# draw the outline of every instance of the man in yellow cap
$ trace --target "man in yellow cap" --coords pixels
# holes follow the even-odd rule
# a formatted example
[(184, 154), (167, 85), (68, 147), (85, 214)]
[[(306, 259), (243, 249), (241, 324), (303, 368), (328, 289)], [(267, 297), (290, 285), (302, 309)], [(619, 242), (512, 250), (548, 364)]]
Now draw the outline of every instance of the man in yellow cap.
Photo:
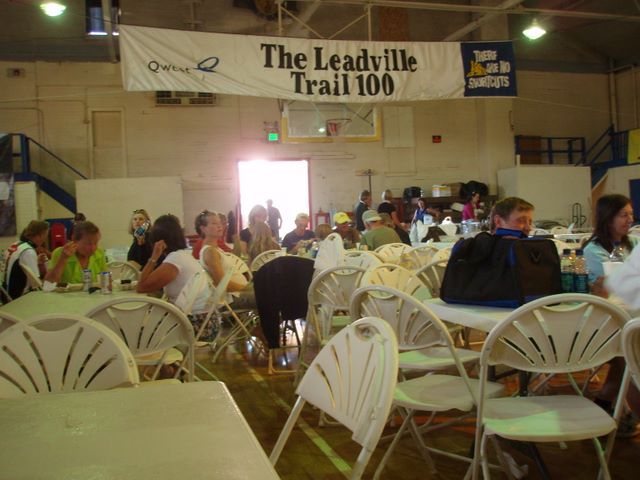
[(333, 218), (335, 225), (333, 231), (342, 237), (345, 249), (355, 248), (356, 244), (360, 241), (360, 235), (358, 231), (351, 226), (351, 219), (345, 212), (337, 212)]

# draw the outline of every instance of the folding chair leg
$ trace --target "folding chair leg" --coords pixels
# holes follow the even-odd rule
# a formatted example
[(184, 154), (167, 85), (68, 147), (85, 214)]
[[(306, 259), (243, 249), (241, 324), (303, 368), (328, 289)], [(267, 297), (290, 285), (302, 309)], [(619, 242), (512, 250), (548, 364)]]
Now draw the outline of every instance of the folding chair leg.
[(287, 440), (306, 402), (302, 397), (298, 397), (284, 426), (269, 457), (269, 459), (272, 465), (276, 464)]

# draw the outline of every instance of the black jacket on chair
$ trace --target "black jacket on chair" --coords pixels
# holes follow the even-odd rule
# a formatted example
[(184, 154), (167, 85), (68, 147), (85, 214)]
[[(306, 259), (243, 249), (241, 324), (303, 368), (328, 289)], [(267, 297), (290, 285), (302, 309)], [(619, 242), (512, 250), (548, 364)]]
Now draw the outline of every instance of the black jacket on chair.
[(293, 320), (306, 317), (308, 305), (307, 293), (314, 271), (314, 262), (306, 258), (294, 256), (282, 256), (270, 261), (264, 265), (255, 273), (253, 278), (256, 301), (262, 329), (271, 349), (280, 347), (279, 338), (279, 328), (281, 320)]

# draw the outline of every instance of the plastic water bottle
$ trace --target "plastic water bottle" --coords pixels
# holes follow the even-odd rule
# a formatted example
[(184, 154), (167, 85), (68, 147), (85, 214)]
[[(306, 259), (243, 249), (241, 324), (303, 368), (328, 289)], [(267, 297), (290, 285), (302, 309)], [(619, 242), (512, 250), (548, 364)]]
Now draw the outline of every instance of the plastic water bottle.
[(616, 263), (620, 263), (624, 262), (626, 258), (626, 254), (622, 245), (618, 243), (619, 244), (614, 244), (613, 250), (612, 251), (609, 257), (609, 261), (612, 262)]
[(585, 258), (584, 258), (582, 249), (576, 249), (576, 257), (574, 263), (574, 273), (573, 278), (574, 282), (574, 292), (579, 293), (589, 293), (588, 276), (588, 271)]
[(317, 255), (319, 250), (319, 245), (318, 241), (313, 241), (311, 248), (311, 256), (312, 258), (316, 258)]
[(561, 274), (562, 288), (564, 293), (568, 293), (573, 292), (574, 288), (574, 264), (575, 260), (573, 255), (571, 249), (564, 249), (560, 261)]

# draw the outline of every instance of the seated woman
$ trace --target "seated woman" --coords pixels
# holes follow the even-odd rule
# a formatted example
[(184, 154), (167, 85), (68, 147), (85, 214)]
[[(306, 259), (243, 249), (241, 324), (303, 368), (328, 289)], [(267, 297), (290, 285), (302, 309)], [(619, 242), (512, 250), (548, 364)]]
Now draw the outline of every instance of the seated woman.
[[(215, 214), (219, 217), (223, 231), (222, 237), (218, 237), (216, 247), (225, 252), (231, 252), (233, 251), (227, 244), (225, 240), (228, 228), (227, 217), (225, 214), (219, 212)], [(197, 260), (201, 259), (200, 254), (204, 244), (204, 235), (200, 232), (196, 226), (196, 232), (200, 237), (193, 246), (192, 251), (192, 256)], [(198, 215), (211, 214), (216, 212), (210, 212), (206, 209)], [(196, 217), (196, 224), (198, 220)]]
[(589, 283), (597, 289), (602, 283), (604, 272), (602, 262), (609, 262), (609, 257), (615, 246), (621, 246), (627, 257), (638, 242), (638, 237), (628, 235), (629, 230), (633, 223), (634, 218), (632, 205), (630, 199), (623, 195), (612, 194), (600, 197), (597, 202), (595, 216), (595, 226), (592, 236), (583, 244), (585, 258), (589, 272)]
[(152, 247), (149, 237), (149, 229), (151, 224), (151, 220), (149, 215), (145, 209), (138, 209), (133, 211), (129, 227), (129, 232), (134, 238), (127, 255), (127, 261), (135, 262), (140, 268), (146, 264), (151, 255)]
[(476, 192), (472, 192), (468, 199), (467, 203), (464, 206), (462, 213), (462, 220), (464, 221), (469, 220), (473, 221), (477, 220), (476, 214), (476, 210), (478, 206), (480, 198), (480, 194)]
[[(603, 262), (607, 262), (614, 247), (621, 246), (627, 257), (638, 243), (637, 237), (627, 235), (634, 219), (632, 205), (630, 199), (625, 196), (617, 194), (601, 196), (596, 203), (595, 226), (593, 234), (584, 244), (584, 255), (589, 273), (589, 281), (592, 293), (606, 298), (609, 294), (603, 286), (604, 276)], [(605, 409), (612, 409), (612, 403), (619, 390), (625, 366), (624, 359), (617, 358), (609, 362), (609, 370), (604, 384), (594, 400)], [(637, 421), (627, 416), (619, 425), (617, 436), (622, 437), (630, 437), (636, 435), (636, 427)], [(631, 385), (627, 398), (629, 404), (636, 415), (640, 415), (640, 393)]]
[(266, 222), (268, 214), (266, 208), (261, 205), (255, 205), (250, 211), (248, 216), (249, 226), (241, 231), (239, 236), (240, 238), (240, 247), (242, 255), (247, 255), (254, 231), (257, 224), (263, 224)]
[[(231, 265), (225, 261), (226, 257), (221, 254), (218, 244), (219, 240), (224, 238), (224, 229), (219, 214), (205, 210), (196, 217), (195, 222), (195, 229), (202, 239), (202, 247), (200, 250), (200, 264), (208, 271), (212, 278), (215, 285), (218, 285)], [(227, 291), (233, 292), (243, 290), (247, 284), (246, 280), (240, 275), (236, 277), (232, 277), (227, 287)]]
[(333, 231), (330, 225), (328, 224), (318, 224), (314, 232), (316, 237), (319, 241), (321, 241), (327, 238)]
[(280, 250), (280, 246), (273, 237), (273, 233), (270, 227), (265, 223), (258, 223), (253, 226), (254, 230), (252, 239), (249, 245), (248, 253), (249, 257), (249, 263), (251, 263), (259, 254), (269, 250)]
[(406, 225), (400, 221), (397, 211), (396, 207), (393, 203), (393, 195), (391, 190), (387, 189), (382, 194), (382, 201), (379, 205), (377, 209), (378, 213), (385, 213), (389, 215), (393, 224), (391, 228), (404, 230), (406, 229)]
[(83, 270), (90, 269), (92, 276), (92, 282), (96, 282), (98, 274), (108, 270), (104, 251), (97, 247), (101, 237), (98, 227), (89, 221), (75, 223), (71, 241), (53, 251), (49, 264), (49, 268), (44, 278), (48, 282), (56, 283), (60, 282), (73, 283), (83, 283)]
[(402, 243), (406, 244), (411, 246), (411, 241), (408, 233), (404, 229), (394, 225), (392, 218), (388, 214), (384, 213), (380, 213), (380, 216), (386, 226), (394, 230), (398, 235)]
[(27, 226), (20, 235), (19, 241), (11, 245), (6, 252), (5, 269), (5, 276), (3, 280), (3, 285), (9, 296), (13, 299), (17, 298), (27, 292), (29, 287), (29, 283), (23, 268), (27, 268), (36, 275), (40, 276), (40, 266), (46, 262), (46, 253), (38, 253), (37, 249), (41, 248), (46, 240), (49, 227), (47, 222), (42, 221), (32, 220)]
[[(150, 233), (151, 239), (154, 243), (151, 256), (142, 270), (136, 289), (138, 293), (152, 293), (163, 289), (170, 303), (175, 303), (179, 295), (188, 283), (202, 268), (187, 248), (186, 240), (178, 218), (171, 214), (167, 214), (159, 217), (154, 223)], [(199, 339), (206, 342), (213, 341), (217, 335), (218, 330), (216, 322), (210, 322)], [(206, 316), (206, 312), (193, 312), (188, 315), (196, 333)], [(156, 266), (163, 255), (166, 255), (161, 264)]]

